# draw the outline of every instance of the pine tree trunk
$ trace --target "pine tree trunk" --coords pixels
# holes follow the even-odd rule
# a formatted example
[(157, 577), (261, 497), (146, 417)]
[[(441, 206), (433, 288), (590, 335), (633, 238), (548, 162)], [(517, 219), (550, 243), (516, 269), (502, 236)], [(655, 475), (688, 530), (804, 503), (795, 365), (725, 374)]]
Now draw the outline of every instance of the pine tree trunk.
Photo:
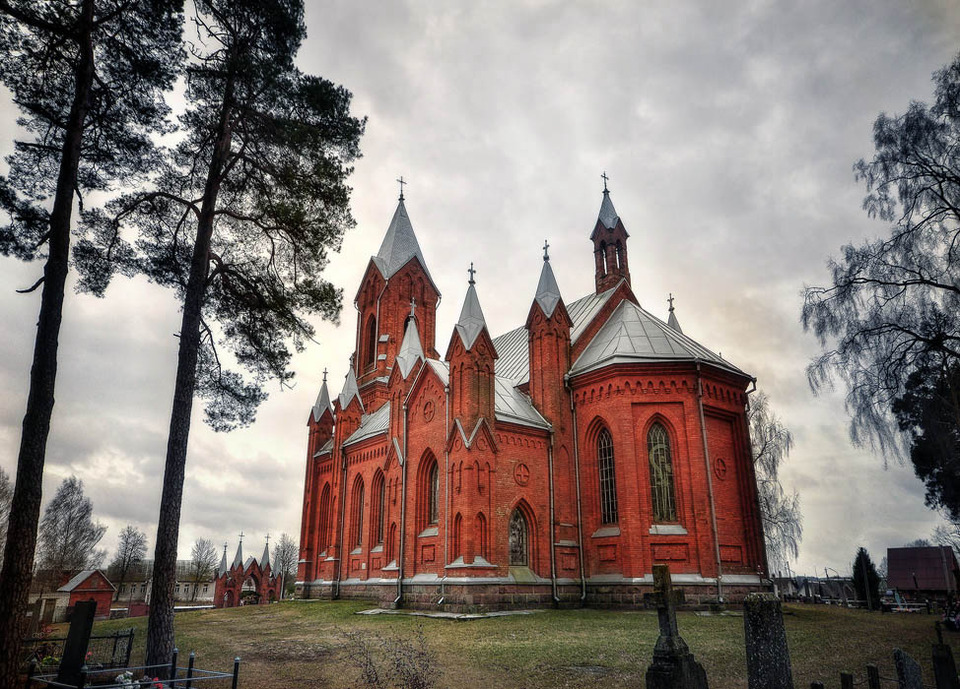
[[(210, 164), (202, 202), (190, 272), (184, 298), (176, 379), (167, 448), (153, 571), (153, 594), (150, 605), (147, 632), (146, 666), (169, 663), (175, 646), (173, 616), (178, 538), (187, 449), (196, 379), (202, 309), (208, 273), (214, 214), (223, 173), (230, 150), (231, 126), (232, 79), (227, 80), (218, 128), (217, 143)], [(165, 677), (167, 670), (162, 668), (161, 678)]]
[(59, 334), (68, 264), (73, 197), (81, 153), (81, 145), (94, 74), (92, 35), (94, 0), (84, 0), (81, 10), (78, 43), (79, 50), (74, 96), (65, 132), (53, 208), (51, 212), (48, 249), (26, 411), (23, 422), (16, 480), (9, 518), (2, 571), (0, 571), (0, 689), (13, 689), (18, 683), (19, 661), (33, 567), (42, 494), (42, 483), (46, 446), (54, 404)]

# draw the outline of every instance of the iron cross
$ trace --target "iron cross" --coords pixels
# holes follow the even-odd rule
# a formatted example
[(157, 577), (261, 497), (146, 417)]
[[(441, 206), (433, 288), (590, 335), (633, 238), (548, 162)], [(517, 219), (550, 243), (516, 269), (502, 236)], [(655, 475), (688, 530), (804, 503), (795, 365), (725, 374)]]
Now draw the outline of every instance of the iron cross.
[(408, 183), (404, 181), (402, 176), (401, 176), (396, 180), (399, 183), (400, 187), (400, 191), (399, 200), (402, 201), (404, 200), (403, 186)]
[(672, 295), (672, 293), (670, 293), (668, 297), (669, 309), (671, 311), (675, 310), (674, 309), (673, 305), (674, 299)]
[(601, 176), (604, 182), (604, 192), (607, 192), (608, 190), (607, 186), (607, 182), (609, 178), (606, 173), (605, 171), (604, 171)]
[(470, 286), (475, 284), (474, 276), (477, 271), (475, 271), (473, 262), (472, 261), (468, 270), (469, 276), (469, 282)]
[(544, 252), (544, 256), (543, 257), (544, 261), (549, 261), (549, 257), (548, 253), (549, 245), (547, 240), (545, 239), (544, 245), (543, 248)]

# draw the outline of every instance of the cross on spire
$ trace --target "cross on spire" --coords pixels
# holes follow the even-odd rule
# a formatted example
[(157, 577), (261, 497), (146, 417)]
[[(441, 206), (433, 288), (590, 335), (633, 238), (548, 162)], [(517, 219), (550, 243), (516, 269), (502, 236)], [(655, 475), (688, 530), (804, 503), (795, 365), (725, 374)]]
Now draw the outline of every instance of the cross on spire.
[(543, 259), (545, 261), (549, 261), (549, 253), (548, 255), (549, 244), (546, 238), (544, 244), (543, 248), (544, 252)]
[(239, 535), (239, 541), (242, 545), (242, 540), (244, 536), (244, 534), (241, 529), (241, 531)]
[(396, 180), (400, 186), (400, 190), (399, 201), (404, 201), (403, 186), (408, 183), (404, 181), (403, 177), (401, 176)]
[(225, 541), (223, 545), (224, 549), (224, 557), (226, 556), (226, 552), (228, 547), (228, 543)]
[(608, 193), (607, 180), (608, 182), (609, 178), (605, 171), (604, 171), (601, 176), (603, 180), (604, 184), (604, 193)]
[(416, 304), (416, 300), (412, 297), (410, 302), (411, 310), (410, 315), (411, 317), (415, 317)]
[(326, 383), (327, 381), (327, 374), (328, 372), (326, 366), (323, 371), (323, 383)]
[(270, 539), (270, 535), (268, 532), (265, 537), (265, 540), (268, 545)]
[(673, 305), (674, 299), (672, 295), (672, 293), (669, 293), (668, 299), (669, 307), (669, 311), (672, 312), (674, 311), (674, 307)]
[(473, 262), (472, 261), (468, 270), (469, 276), (468, 284), (473, 285), (475, 284), (474, 276), (476, 272), (473, 266)]

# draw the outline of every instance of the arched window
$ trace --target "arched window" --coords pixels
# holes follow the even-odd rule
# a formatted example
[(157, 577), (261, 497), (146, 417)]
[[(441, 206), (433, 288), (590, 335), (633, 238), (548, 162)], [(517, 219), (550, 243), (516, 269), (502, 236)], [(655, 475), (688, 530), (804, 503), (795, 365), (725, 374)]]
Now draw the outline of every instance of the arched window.
[(361, 546), (363, 541), (362, 537), (363, 531), (363, 516), (364, 488), (363, 481), (358, 477), (354, 487), (354, 503), (353, 507), (354, 525), (354, 543), (356, 547)]
[(326, 483), (322, 491), (319, 506), (320, 515), (319, 518), (319, 527), (318, 548), (320, 552), (324, 552), (329, 544), (330, 516), (331, 498), (330, 484)]
[(372, 516), (373, 533), (373, 537), (372, 541), (373, 545), (381, 545), (384, 541), (385, 519), (386, 493), (384, 478), (382, 472), (378, 472), (374, 478), (374, 487), (373, 491), (374, 501), (373, 505), (374, 513)]
[(600, 490), (601, 520), (603, 524), (613, 524), (618, 522), (618, 514), (613, 442), (610, 432), (604, 427), (597, 436), (597, 453)]
[(486, 518), (482, 512), (477, 514), (475, 522), (475, 534), (474, 538), (476, 554), (484, 558), (489, 560)]
[(438, 465), (435, 461), (430, 470), (428, 478), (428, 524), (433, 525), (437, 524), (439, 520), (439, 470)]
[(368, 319), (365, 333), (364, 344), (363, 360), (365, 368), (371, 368), (376, 364), (377, 346), (377, 330), (375, 317), (371, 314)]
[(650, 468), (653, 509), (653, 522), (673, 522), (677, 521), (670, 442), (667, 432), (663, 425), (656, 422), (651, 428), (648, 434), (648, 455)]
[(608, 257), (607, 246), (605, 242), (601, 242), (600, 249), (601, 254), (602, 258), (602, 266), (603, 274), (605, 275), (610, 272), (610, 267), (608, 264)]
[(510, 566), (527, 566), (529, 561), (528, 552), (528, 529), (527, 520), (519, 508), (515, 509), (509, 523), (509, 562)]
[(463, 555), (462, 540), (462, 523), (463, 521), (461, 513), (457, 513), (454, 519), (453, 532), (453, 558), (456, 559)]

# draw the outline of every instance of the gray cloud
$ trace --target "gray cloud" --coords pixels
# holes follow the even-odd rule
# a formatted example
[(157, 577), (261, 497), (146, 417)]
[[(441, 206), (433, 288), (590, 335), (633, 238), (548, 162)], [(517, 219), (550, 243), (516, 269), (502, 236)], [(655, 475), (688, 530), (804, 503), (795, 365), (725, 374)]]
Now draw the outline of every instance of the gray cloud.
[[(787, 488), (800, 491), (807, 522), (799, 569), (846, 568), (860, 543), (875, 552), (929, 534), (937, 517), (923, 506), (923, 489), (906, 466), (882, 470), (882, 459), (849, 445), (840, 391), (814, 398), (803, 373), (818, 344), (799, 327), (800, 289), (826, 280), (825, 259), (841, 246), (886, 231), (859, 210), (863, 191), (853, 180), (851, 165), (872, 152), (872, 122), (880, 111), (902, 111), (912, 99), (929, 98), (931, 73), (952, 58), (960, 19), (953, 2), (864, 2), (637, 3), (626, 0), (600, 4), (539, 1), (440, 5), (425, 1), (401, 3), (308, 3), (309, 36), (300, 56), (301, 67), (342, 83), (355, 93), (355, 111), (371, 118), (352, 182), (357, 223), (326, 275), (344, 288), (349, 302), (393, 212), (398, 174), (408, 179), (407, 205), (432, 274), (445, 295), (438, 314), (437, 347), (444, 352), (465, 291), (466, 266), (476, 261), (479, 296), (494, 336), (523, 322), (539, 275), (541, 242), (548, 236), (557, 279), (568, 302), (592, 290), (593, 272), (589, 235), (600, 203), (600, 171), (610, 172), (613, 200), (631, 235), (630, 256), (635, 291), (646, 308), (665, 316), (667, 293), (673, 291), (684, 330), (756, 376), (798, 441), (783, 473)], [(170, 294), (137, 280), (119, 280), (102, 300), (70, 294), (66, 305), (59, 381), (45, 493), (72, 472), (84, 479), (99, 516), (111, 527), (105, 541), (112, 548), (120, 527), (132, 521), (153, 537), (172, 391), (179, 312)], [(298, 533), (307, 419), (325, 366), (337, 393), (354, 343), (354, 312), (348, 303), (339, 328), (318, 322), (317, 344), (293, 359), (299, 381), (292, 391), (273, 390), (253, 428), (217, 436), (194, 420), (182, 518), (181, 557), (198, 535), (231, 542), (231, 554), (240, 528), (250, 535), (246, 547), (258, 553), (266, 531)], [(40, 268), (1, 260), (0, 298), (0, 465), (14, 469), (38, 304), (37, 295), (16, 296), (12, 289), (30, 284)], [(6, 94), (0, 94), (0, 119), (12, 132), (15, 113)]]

